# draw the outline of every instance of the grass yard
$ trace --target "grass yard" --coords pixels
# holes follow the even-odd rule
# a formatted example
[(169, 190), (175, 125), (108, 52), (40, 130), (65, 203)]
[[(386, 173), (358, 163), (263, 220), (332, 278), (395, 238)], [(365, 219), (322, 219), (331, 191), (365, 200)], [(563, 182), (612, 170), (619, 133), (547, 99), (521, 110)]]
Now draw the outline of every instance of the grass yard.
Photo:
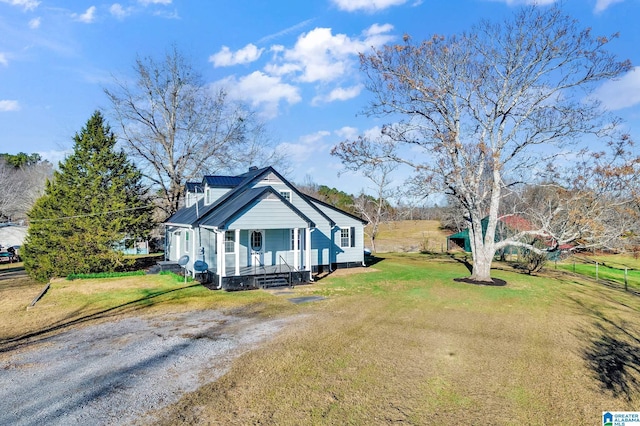
[(232, 309), (240, 307), (250, 313), (269, 315), (295, 310), (288, 302), (275, 298), (264, 292), (242, 292), (230, 293), (211, 291), (194, 282), (184, 283), (180, 277), (169, 275), (148, 275), (117, 278), (87, 279), (70, 281), (63, 279), (53, 280), (48, 293), (32, 308), (26, 309), (31, 302), (43, 289), (44, 284), (36, 282), (25, 276), (0, 281), (0, 352), (8, 351), (26, 341), (31, 341), (75, 326), (111, 320), (124, 315), (137, 315), (205, 309)]
[(454, 282), (453, 278), (468, 275), (460, 263), (417, 254), (386, 255), (382, 261), (361, 273), (341, 271), (313, 285), (297, 288), (298, 293), (321, 295), (328, 299), (301, 306), (310, 315), (269, 343), (237, 360), (229, 373), (217, 381), (185, 396), (178, 404), (162, 411), (162, 424), (383, 424), (401, 422), (412, 424), (599, 424), (603, 410), (640, 411), (640, 298), (573, 277), (551, 276), (532, 277), (499, 270), (494, 275), (507, 281), (507, 287), (486, 287)]
[[(235, 360), (229, 372), (215, 382), (185, 395), (178, 403), (156, 413), (153, 424), (383, 424), (399, 422), (410, 424), (599, 424), (603, 410), (640, 411), (640, 297), (554, 270), (540, 277), (517, 274), (507, 270), (495, 270), (494, 275), (509, 282), (505, 287), (483, 287), (452, 281), (469, 273), (462, 264), (445, 256), (414, 254), (386, 254), (373, 267), (338, 271), (312, 285), (295, 287), (293, 295), (284, 296), (262, 291), (228, 293), (211, 290), (167, 276), (145, 276), (53, 282), (50, 290), (32, 310), (25, 308), (43, 287), (25, 278), (0, 281), (0, 352), (8, 353), (26, 341), (33, 341), (75, 327), (130, 315), (142, 315), (212, 308), (237, 311), (259, 316), (302, 314), (299, 320), (274, 339)], [(325, 296), (324, 300), (298, 305), (288, 302), (288, 296)]]
[[(594, 254), (582, 253), (570, 257), (563, 261), (556, 264), (549, 264), (548, 267), (565, 271), (596, 279), (604, 284), (624, 289), (626, 280), (628, 291), (640, 296), (640, 259), (631, 255), (619, 254)], [(597, 264), (597, 274), (596, 271), (596, 262)], [(627, 271), (625, 276), (625, 267)]]
[[(423, 251), (438, 252), (446, 251), (446, 238), (448, 234), (440, 229), (440, 221), (434, 220), (403, 220), (382, 224), (379, 229), (379, 233), (376, 239), (376, 250), (381, 253), (392, 252), (416, 252)], [(369, 248), (370, 244), (369, 237), (365, 236), (364, 246)]]
[[(616, 283), (620, 286), (624, 286), (625, 280), (625, 270), (618, 267), (612, 267), (605, 264), (599, 264), (597, 270), (595, 264), (574, 263), (563, 263), (557, 265), (558, 268), (566, 271), (594, 278), (598, 278), (600, 280), (605, 280)], [(634, 291), (640, 291), (640, 270), (627, 270), (626, 279), (628, 289)]]

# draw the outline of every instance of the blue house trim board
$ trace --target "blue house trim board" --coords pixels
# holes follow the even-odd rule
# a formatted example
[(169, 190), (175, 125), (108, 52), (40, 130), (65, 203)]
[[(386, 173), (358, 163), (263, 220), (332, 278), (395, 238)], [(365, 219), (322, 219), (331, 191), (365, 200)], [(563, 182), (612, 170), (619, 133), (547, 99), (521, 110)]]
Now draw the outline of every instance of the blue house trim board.
[(188, 257), (185, 268), (195, 276), (194, 263), (198, 261), (197, 268), (204, 262), (216, 288), (230, 290), (254, 288), (311, 281), (313, 273), (344, 267), (364, 265), (364, 232), (365, 220), (300, 192), (271, 166), (261, 169), (253, 168), (239, 176), (205, 176), (201, 182), (189, 182), (186, 188), (185, 200), (192, 200), (165, 222), (166, 260), (174, 262), (181, 258)]

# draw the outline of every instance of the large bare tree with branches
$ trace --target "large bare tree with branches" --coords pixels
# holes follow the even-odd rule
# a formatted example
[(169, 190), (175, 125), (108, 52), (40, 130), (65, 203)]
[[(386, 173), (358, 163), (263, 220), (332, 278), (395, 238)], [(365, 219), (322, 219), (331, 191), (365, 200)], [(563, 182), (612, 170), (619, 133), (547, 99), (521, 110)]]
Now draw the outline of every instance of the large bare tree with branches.
[[(361, 66), (374, 99), (366, 110), (369, 114), (390, 116), (394, 121), (381, 130), (386, 137), (377, 141), (389, 146), (383, 150), (367, 137), (341, 143), (336, 149), (355, 164), (363, 165), (379, 161), (382, 152), (386, 159), (412, 166), (424, 183), (454, 197), (464, 209), (473, 253), (473, 269), (471, 278), (480, 281), (491, 281), (490, 267), (496, 250), (508, 245), (526, 245), (522, 234), (496, 243), (496, 229), (501, 213), (501, 201), (515, 183), (535, 181), (547, 162), (558, 168), (570, 161), (559, 154), (575, 151), (583, 139), (604, 140), (606, 132), (614, 129), (617, 123), (601, 111), (598, 101), (588, 96), (598, 83), (618, 77), (631, 68), (629, 61), (620, 61), (606, 49), (615, 37), (594, 37), (589, 29), (580, 29), (577, 22), (557, 7), (530, 6), (519, 10), (510, 18), (500, 23), (482, 22), (467, 33), (449, 37), (437, 35), (417, 44), (407, 35), (401, 44), (390, 45), (361, 56)], [(541, 228), (529, 230), (527, 235), (547, 233)], [(489, 223), (484, 233), (481, 222), (486, 216)]]
[(124, 143), (127, 152), (162, 197), (161, 207), (168, 217), (180, 208), (183, 186), (186, 181), (201, 178), (203, 174), (212, 174), (220, 171), (233, 172), (251, 165), (259, 166), (279, 163), (283, 160), (275, 151), (256, 112), (239, 103), (230, 100), (223, 89), (215, 89), (204, 83), (201, 76), (175, 45), (160, 61), (150, 57), (138, 57), (134, 66), (135, 84), (131, 84), (128, 80), (115, 80), (113, 89), (106, 88), (105, 92), (111, 102), (114, 118), (121, 126), (120, 138)]

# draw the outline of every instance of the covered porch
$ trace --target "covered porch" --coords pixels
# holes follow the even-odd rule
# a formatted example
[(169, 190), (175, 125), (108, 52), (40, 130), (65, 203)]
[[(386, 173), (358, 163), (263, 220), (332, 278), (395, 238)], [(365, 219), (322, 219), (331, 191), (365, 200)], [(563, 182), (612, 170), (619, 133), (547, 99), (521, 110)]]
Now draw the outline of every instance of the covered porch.
[(210, 264), (209, 271), (218, 288), (229, 290), (236, 290), (257, 288), (281, 285), (293, 285), (311, 281), (311, 227), (301, 228), (256, 229), (246, 229), (210, 230), (215, 238), (210, 238), (215, 248), (209, 252), (215, 257)]

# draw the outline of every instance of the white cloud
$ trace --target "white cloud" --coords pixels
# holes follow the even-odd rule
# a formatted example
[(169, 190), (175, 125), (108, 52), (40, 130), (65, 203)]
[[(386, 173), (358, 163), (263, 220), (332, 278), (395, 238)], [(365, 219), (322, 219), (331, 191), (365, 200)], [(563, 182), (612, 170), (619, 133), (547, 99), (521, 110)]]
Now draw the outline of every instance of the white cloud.
[(251, 74), (240, 78), (233, 77), (229, 77), (216, 83), (216, 86), (223, 86), (231, 98), (250, 102), (253, 107), (260, 108), (265, 116), (271, 118), (277, 116), (279, 104), (283, 101), (291, 105), (300, 102), (301, 98), (297, 87), (282, 82), (280, 78), (267, 75), (259, 71), (256, 71)]
[(72, 14), (72, 17), (76, 20), (80, 22), (86, 23), (90, 23), (94, 22), (95, 18), (96, 7), (95, 6), (91, 6), (82, 14)]
[(350, 12), (361, 10), (369, 12), (373, 12), (395, 6), (404, 4), (408, 0), (331, 0), (339, 9)]
[(345, 101), (356, 97), (362, 92), (363, 86), (359, 84), (354, 86), (345, 88), (339, 87), (334, 89), (328, 94), (324, 96), (318, 96), (313, 99), (312, 104), (325, 103), (329, 103), (335, 101)]
[(343, 78), (355, 70), (354, 64), (358, 53), (363, 52), (373, 47), (378, 47), (392, 40), (393, 36), (387, 34), (394, 28), (390, 24), (382, 25), (374, 24), (363, 32), (362, 36), (358, 38), (351, 38), (344, 34), (333, 35), (331, 28), (316, 28), (299, 36), (293, 49), (285, 49), (280, 55), (278, 51), (272, 50), (276, 55), (274, 61), (265, 69), (269, 72), (279, 76), (291, 73), (298, 73), (297, 78), (303, 82), (328, 82)]
[(312, 145), (317, 143), (321, 141), (323, 139), (331, 134), (329, 131), (321, 130), (312, 134), (304, 135), (300, 137), (300, 141), (304, 144), (308, 145)]
[(213, 63), (215, 67), (219, 67), (230, 66), (240, 64), (252, 63), (260, 57), (264, 49), (259, 49), (254, 45), (250, 43), (241, 49), (233, 53), (227, 46), (223, 46), (219, 52), (209, 57), (209, 62)]
[(296, 163), (302, 163), (318, 153), (327, 151), (329, 145), (322, 143), (323, 139), (330, 135), (330, 132), (326, 131), (319, 131), (312, 134), (304, 135), (299, 138), (299, 143), (293, 143), (285, 142), (278, 145), (277, 150), (286, 154)]
[(73, 153), (73, 150), (69, 149), (67, 150), (58, 151), (52, 150), (54, 151), (37, 152), (43, 160), (46, 160), (53, 164), (57, 168), (58, 163), (65, 160), (67, 156)]
[(619, 3), (625, 0), (597, 0), (594, 10), (595, 13), (599, 13), (604, 11), (605, 10), (610, 6), (616, 3)]
[(41, 23), (41, 18), (39, 17), (35, 18), (34, 18), (29, 21), (28, 25), (30, 29), (36, 29), (40, 27)]
[(125, 9), (122, 5), (118, 3), (115, 3), (110, 6), (109, 11), (112, 15), (118, 19), (123, 19), (127, 16), (131, 14), (131, 10), (132, 10), (130, 7)]
[(617, 110), (633, 106), (640, 103), (640, 67), (635, 67), (618, 80), (606, 82), (594, 92), (594, 97), (600, 100), (605, 108), (612, 110)]
[(153, 4), (168, 5), (172, 3), (172, 0), (138, 0), (138, 2), (144, 6), (149, 6), (147, 5)]
[(13, 6), (17, 6), (21, 7), (26, 11), (33, 10), (37, 8), (40, 3), (40, 1), (34, 0), (0, 0), (0, 2), (6, 3), (11, 5)]
[(5, 112), (16, 111), (20, 110), (20, 106), (17, 100), (0, 100), (0, 112)]
[(382, 128), (378, 126), (375, 126), (371, 128), (364, 131), (363, 137), (370, 139), (378, 139), (382, 137)]
[(0, 53), (0, 65), (7, 66), (8, 66), (8, 60), (5, 53), (1, 52)]
[(358, 135), (358, 129), (354, 127), (346, 126), (339, 129), (334, 132), (334, 133), (341, 138), (347, 140), (351, 139), (355, 139)]

